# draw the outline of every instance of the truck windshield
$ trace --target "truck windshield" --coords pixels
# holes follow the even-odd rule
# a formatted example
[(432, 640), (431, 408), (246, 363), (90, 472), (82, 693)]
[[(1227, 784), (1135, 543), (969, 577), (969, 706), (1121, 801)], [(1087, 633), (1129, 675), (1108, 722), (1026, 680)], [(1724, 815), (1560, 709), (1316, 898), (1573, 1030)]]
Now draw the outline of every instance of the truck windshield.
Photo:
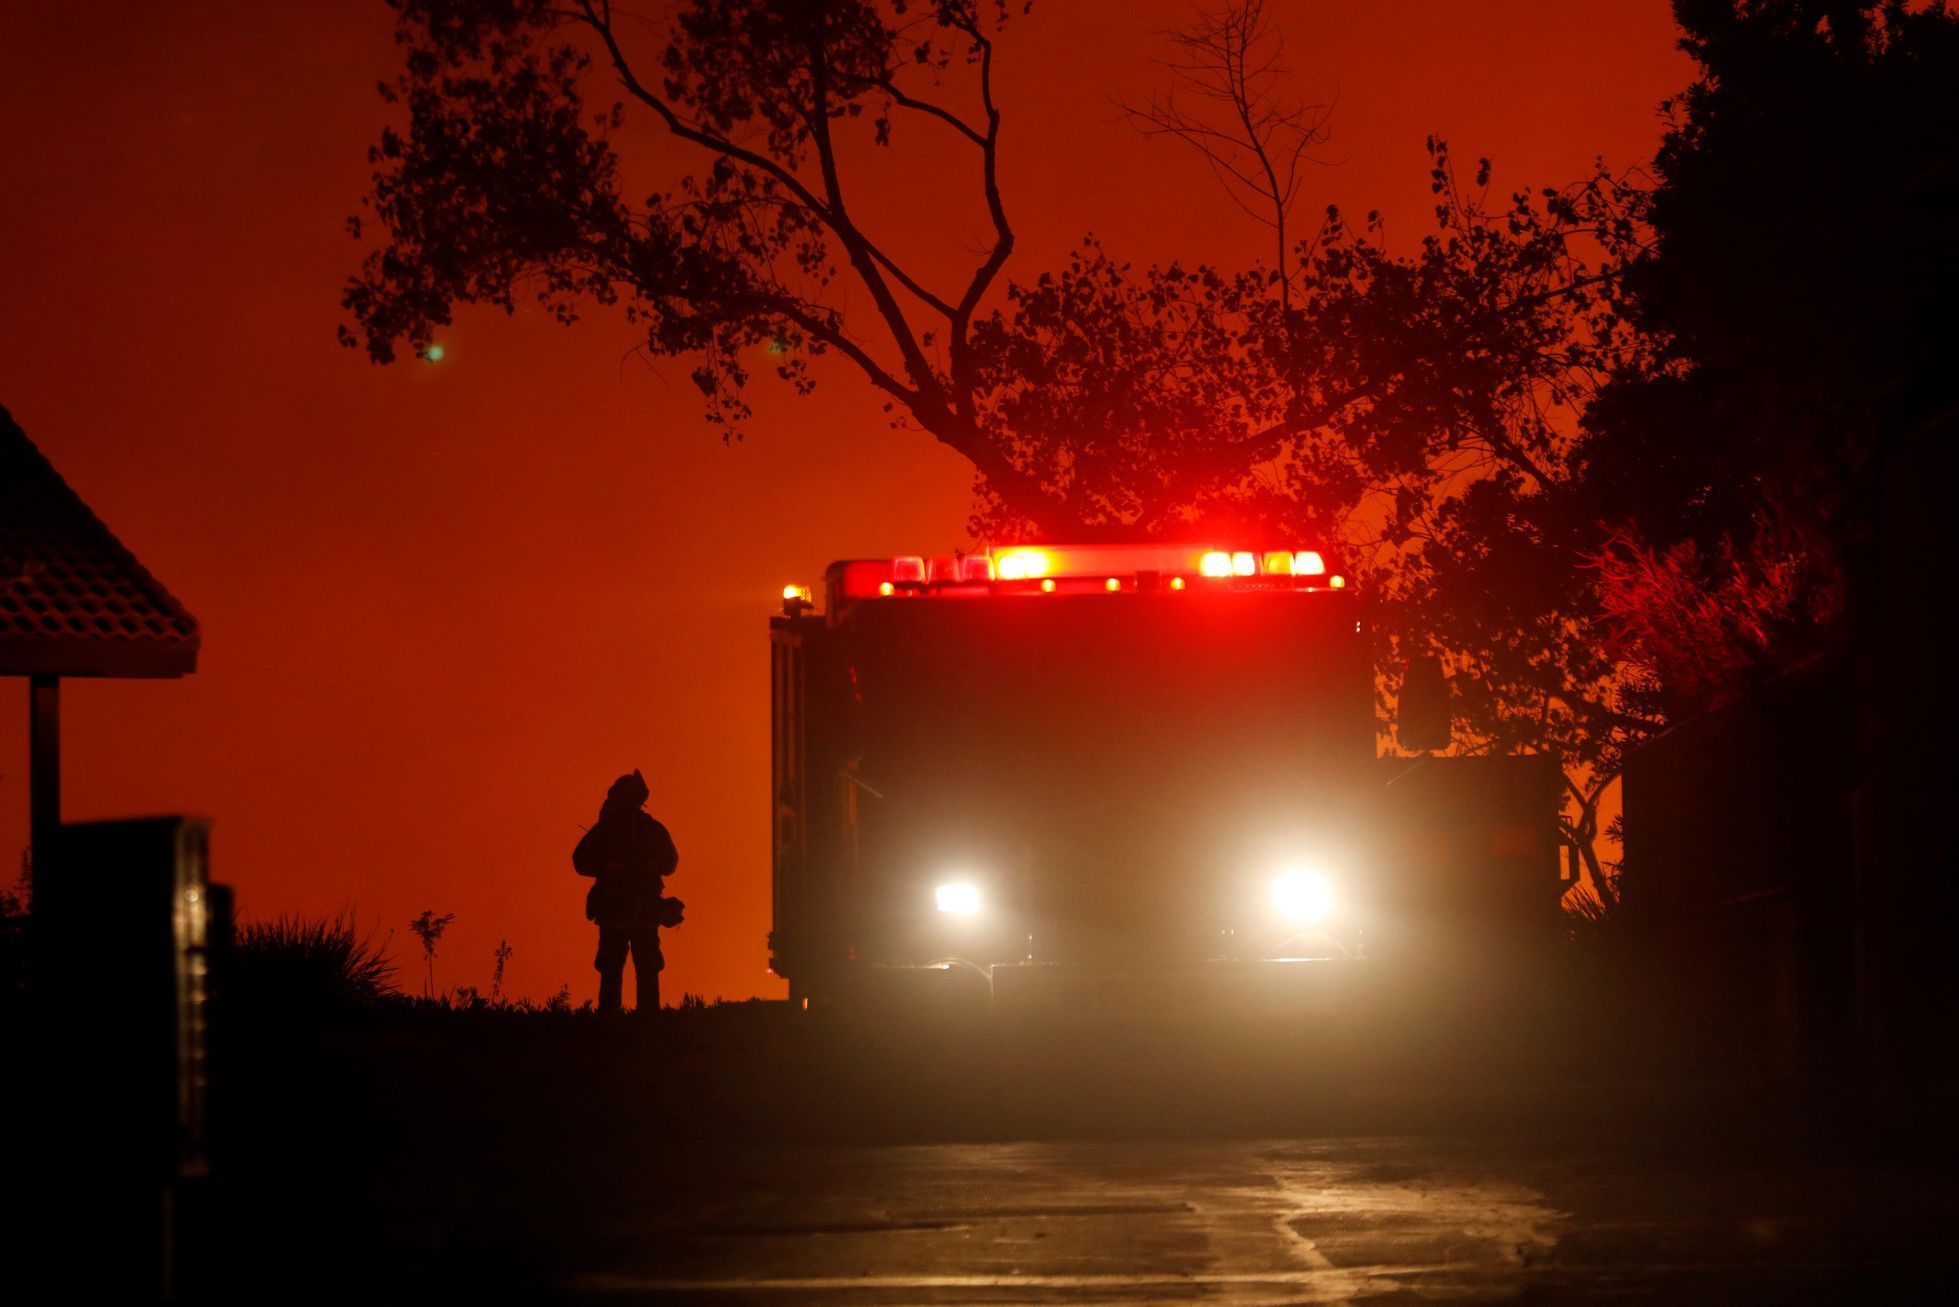
[(1371, 673), (1354, 606), (1345, 596), (1280, 592), (1252, 594), (1026, 598), (969, 602), (924, 600), (868, 605), (855, 614), (848, 647), (863, 705), (858, 773), (882, 798), (869, 801), (860, 819), (866, 861), (899, 873), (961, 858), (1047, 870), (1120, 862), (1132, 877), (1214, 859), (1225, 847), (1278, 836), (1287, 826), (1323, 826), (1375, 756)]

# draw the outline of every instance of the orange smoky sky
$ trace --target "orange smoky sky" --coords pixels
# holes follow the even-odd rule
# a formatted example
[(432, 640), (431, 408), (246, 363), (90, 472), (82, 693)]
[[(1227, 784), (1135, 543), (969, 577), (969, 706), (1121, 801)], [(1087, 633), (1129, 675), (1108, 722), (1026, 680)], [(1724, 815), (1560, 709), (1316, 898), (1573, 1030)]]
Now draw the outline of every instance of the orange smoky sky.
[[(165, 5), (7, 6), (0, 18), (0, 399), (82, 495), (204, 623), (200, 672), (183, 682), (71, 682), (65, 700), (65, 814), (70, 820), (182, 810), (215, 818), (214, 868), (249, 916), (353, 910), (407, 959), (409, 919), (425, 907), (457, 916), (437, 959), (437, 983), (487, 986), (497, 941), (510, 941), (510, 992), (592, 994), (592, 936), (568, 852), (614, 775), (640, 766), (683, 857), (671, 889), (689, 902), (689, 923), (669, 936), (667, 993), (733, 997), (784, 992), (769, 974), (767, 619), (786, 581), (816, 581), (828, 559), (947, 549), (963, 541), (970, 480), (963, 462), (918, 434), (891, 431), (866, 388), (835, 368), (812, 399), (763, 383), (749, 439), (725, 446), (703, 422), (682, 361), (648, 367), (623, 322), (599, 309), (569, 330), (531, 313), (465, 312), (442, 338), (444, 360), (377, 368), (335, 343), (339, 288), (361, 252), (343, 227), (368, 183), (364, 151), (384, 119), (374, 84), (395, 69), (390, 12), (377, 0), (213, 0)], [(1275, 3), (1299, 94), (1333, 103), (1333, 132), (1302, 203), (1382, 210), (1404, 249), (1428, 229), (1425, 135), (1445, 135), (1461, 159), (1492, 155), (1498, 188), (1574, 181), (1599, 157), (1632, 165), (1656, 146), (1659, 100), (1688, 80), (1664, 0)], [(1187, 151), (1137, 137), (1110, 104), (1160, 87), (1161, 33), (1191, 14), (1184, 0), (1042, 0), (1000, 43), (1005, 191), (1021, 241), (1008, 274), (1031, 279), (1091, 231), (1125, 259), (1246, 262), (1266, 244)], [(866, 218), (892, 248), (964, 254), (984, 229), (974, 177), (963, 195), (877, 183)], [(0, 697), (0, 848), (26, 844), (25, 685)], [(949, 157), (922, 138), (900, 158), (937, 167)]]

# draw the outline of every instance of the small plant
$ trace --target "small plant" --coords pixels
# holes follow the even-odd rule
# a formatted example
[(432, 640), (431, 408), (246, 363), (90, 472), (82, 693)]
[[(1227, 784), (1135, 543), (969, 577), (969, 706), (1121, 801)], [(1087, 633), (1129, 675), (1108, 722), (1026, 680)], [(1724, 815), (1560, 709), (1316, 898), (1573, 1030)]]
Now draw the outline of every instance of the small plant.
[(31, 849), (23, 849), (20, 855), (18, 874), (11, 888), (0, 892), (0, 918), (9, 919), (19, 918), (23, 919), (29, 914), (33, 893), (33, 877), (32, 854)]
[(425, 997), (433, 999), (435, 993), (433, 979), (433, 961), (441, 938), (455, 918), (454, 913), (438, 915), (431, 910), (426, 910), (410, 923), (410, 928), (423, 945), (426, 971), (425, 976)]
[(19, 875), (10, 889), (0, 891), (0, 1004), (6, 1004), (22, 991), (26, 977), (27, 934), (32, 893), (31, 855), (23, 850)]
[(561, 986), (560, 990), (549, 998), (545, 1005), (545, 1010), (552, 1013), (567, 1014), (573, 1011), (569, 985), (568, 983)]
[(494, 952), (495, 964), (493, 971), (490, 999), (492, 1004), (500, 1004), (502, 1000), (502, 985), (506, 961), (514, 952), (508, 944), (507, 940), (500, 940), (497, 948)]

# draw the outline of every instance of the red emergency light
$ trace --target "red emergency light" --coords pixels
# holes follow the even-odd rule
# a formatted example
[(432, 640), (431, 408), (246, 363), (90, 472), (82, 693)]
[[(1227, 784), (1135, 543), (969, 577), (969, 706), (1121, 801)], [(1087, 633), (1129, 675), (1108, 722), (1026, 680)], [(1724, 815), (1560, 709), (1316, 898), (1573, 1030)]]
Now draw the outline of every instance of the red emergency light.
[(844, 602), (865, 599), (983, 597), (997, 595), (1181, 593), (1209, 589), (1339, 590), (1346, 588), (1346, 577), (1330, 573), (1323, 553), (1309, 549), (1253, 549), (1181, 544), (1116, 544), (999, 546), (943, 556), (904, 555), (886, 559), (854, 560), (833, 565), (827, 579), (832, 611)]

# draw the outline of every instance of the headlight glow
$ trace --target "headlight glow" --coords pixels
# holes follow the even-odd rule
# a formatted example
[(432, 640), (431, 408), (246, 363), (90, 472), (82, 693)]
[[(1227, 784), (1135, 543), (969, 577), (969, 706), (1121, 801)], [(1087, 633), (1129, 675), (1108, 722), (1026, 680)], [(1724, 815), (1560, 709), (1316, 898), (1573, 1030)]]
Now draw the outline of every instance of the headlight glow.
[(981, 897), (977, 886), (969, 882), (955, 882), (938, 886), (935, 891), (935, 902), (939, 912), (959, 916), (977, 915), (981, 907)]
[(1295, 870), (1284, 873), (1274, 880), (1271, 889), (1273, 903), (1282, 917), (1293, 923), (1310, 924), (1325, 920), (1333, 911), (1335, 898), (1333, 887), (1325, 876), (1309, 871)]

